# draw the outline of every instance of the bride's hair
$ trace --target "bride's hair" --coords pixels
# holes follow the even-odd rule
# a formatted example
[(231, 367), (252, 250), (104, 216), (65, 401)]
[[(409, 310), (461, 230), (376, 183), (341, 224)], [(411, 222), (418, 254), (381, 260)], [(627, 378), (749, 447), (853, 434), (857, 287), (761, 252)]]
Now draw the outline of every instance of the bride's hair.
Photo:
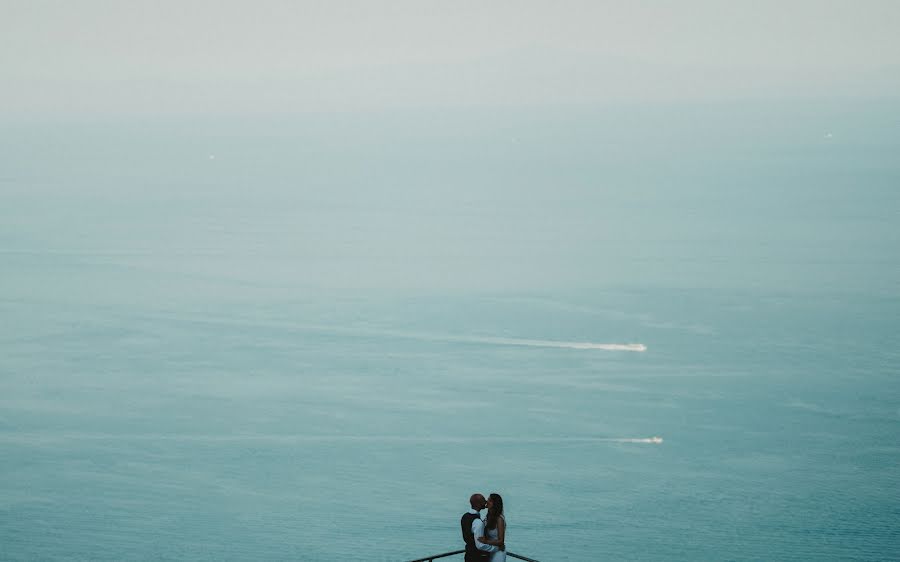
[(496, 493), (491, 493), (489, 498), (492, 503), (492, 507), (488, 511), (486, 519), (486, 529), (496, 529), (499, 517), (503, 515), (503, 501), (501, 496)]

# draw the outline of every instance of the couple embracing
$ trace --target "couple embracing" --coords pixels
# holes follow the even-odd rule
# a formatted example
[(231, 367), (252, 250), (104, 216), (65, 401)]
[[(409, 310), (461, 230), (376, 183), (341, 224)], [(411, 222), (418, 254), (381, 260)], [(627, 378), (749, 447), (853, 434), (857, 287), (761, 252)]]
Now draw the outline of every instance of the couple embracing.
[[(505, 538), (506, 524), (503, 514), (503, 500), (499, 494), (492, 493), (487, 500), (482, 494), (475, 493), (470, 498), (470, 510), (462, 516), (461, 521), (462, 536), (465, 543), (465, 562), (506, 562)], [(479, 511), (488, 508), (486, 519), (482, 521)]]

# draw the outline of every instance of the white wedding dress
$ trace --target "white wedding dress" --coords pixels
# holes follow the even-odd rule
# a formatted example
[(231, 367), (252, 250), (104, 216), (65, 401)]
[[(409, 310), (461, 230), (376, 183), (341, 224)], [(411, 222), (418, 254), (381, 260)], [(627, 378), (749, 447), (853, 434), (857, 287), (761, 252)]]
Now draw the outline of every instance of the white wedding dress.
[[(506, 562), (507, 559), (505, 551), (498, 551), (491, 552), (490, 562)], [(498, 528), (493, 529), (486, 529), (486, 536), (491, 539), (498, 539)]]

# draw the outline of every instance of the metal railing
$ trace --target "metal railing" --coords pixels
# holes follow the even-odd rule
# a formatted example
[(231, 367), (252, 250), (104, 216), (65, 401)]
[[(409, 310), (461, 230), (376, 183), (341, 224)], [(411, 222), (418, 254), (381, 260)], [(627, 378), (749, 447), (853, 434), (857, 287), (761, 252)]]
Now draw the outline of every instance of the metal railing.
[[(465, 549), (432, 555), (410, 561), (411, 562), (431, 562), (436, 559), (465, 553)], [(507, 557), (513, 558), (529, 562), (540, 562), (534, 559), (507, 551), (506, 553)]]

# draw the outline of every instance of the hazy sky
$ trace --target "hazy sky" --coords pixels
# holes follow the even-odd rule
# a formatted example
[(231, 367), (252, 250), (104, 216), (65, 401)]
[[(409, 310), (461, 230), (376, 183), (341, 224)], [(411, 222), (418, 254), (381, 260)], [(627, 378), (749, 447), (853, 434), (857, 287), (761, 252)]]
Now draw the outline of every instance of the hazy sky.
[(299, 112), (364, 108), (567, 104), (630, 100), (697, 100), (820, 97), (894, 98), (900, 90), (900, 3), (895, 0), (837, 1), (813, 0), (735, 2), (695, 0), (676, 2), (649, 1), (487, 2), (453, 1), (334, 2), (213, 0), (161, 1), (22, 1), (0, 0), (0, 111), (22, 114), (91, 113)]

